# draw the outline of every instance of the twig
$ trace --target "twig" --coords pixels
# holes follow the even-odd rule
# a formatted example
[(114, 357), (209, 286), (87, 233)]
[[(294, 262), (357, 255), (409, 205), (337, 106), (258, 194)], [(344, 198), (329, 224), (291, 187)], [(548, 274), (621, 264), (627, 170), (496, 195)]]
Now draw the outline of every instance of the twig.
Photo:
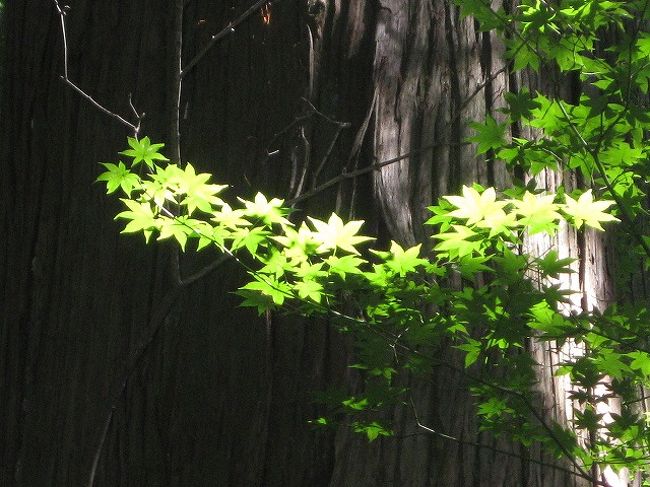
[(342, 130), (342, 127), (338, 126), (337, 125), (335, 133), (331, 140), (327, 150), (321, 161), (318, 166), (314, 172), (312, 179), (312, 188), (316, 187), (317, 179), (320, 174), (331, 154), (334, 148)]
[(170, 288), (159, 305), (155, 307), (155, 311), (149, 322), (148, 330), (127, 363), (126, 370), (122, 377), (113, 385), (109, 409), (95, 453), (91, 470), (89, 476), (87, 487), (93, 487), (99, 462), (110, 425), (114, 416), (114, 413), (126, 389), (129, 379), (134, 372), (145, 353), (149, 348), (157, 336), (169, 313), (173, 306), (181, 295), (183, 289), (179, 286), (175, 286)]
[(64, 79), (68, 80), (68, 59), (67, 40), (67, 36), (65, 23), (65, 19), (66, 11), (59, 6), (58, 0), (54, 0), (55, 6), (59, 15), (62, 34), (64, 61)]
[(134, 124), (128, 121), (118, 114), (106, 108), (98, 102), (90, 95), (77, 86), (76, 84), (69, 79), (61, 75), (61, 80), (85, 99), (102, 112), (117, 120), (127, 127), (133, 132), (135, 137), (138, 135), (140, 123)]
[(219, 267), (224, 263), (230, 260), (231, 256), (227, 253), (222, 254), (216, 259), (211, 263), (195, 273), (185, 278), (180, 277), (179, 282), (181, 286), (186, 287), (208, 275)]
[(289, 206), (310, 198), (323, 191), (345, 180), (355, 178), (359, 176), (379, 169), (383, 167), (403, 160), (415, 155), (424, 153), (442, 146), (460, 146), (469, 145), (471, 143), (437, 142), (406, 153), (396, 157), (383, 161), (349, 172), (344, 172), (309, 191), (301, 195), (286, 202)]
[(66, 8), (62, 8), (57, 0), (53, 0), (55, 7), (60, 18), (61, 29), (63, 44), (64, 70), (64, 74), (61, 78), (63, 82), (79, 94), (80, 96), (88, 101), (99, 110), (109, 116), (117, 120), (132, 131), (137, 138), (140, 128), (140, 117), (135, 109), (133, 108), (136, 118), (136, 125), (130, 122), (118, 114), (108, 109), (79, 87), (69, 78), (68, 61), (68, 56), (67, 35), (65, 22)]
[(172, 159), (180, 164), (181, 160), (180, 127), (180, 108), (182, 89), (182, 78), (181, 74), (182, 60), (183, 36), (183, 20), (184, 0), (175, 0), (175, 11), (173, 17), (173, 25), (171, 34), (173, 47), (173, 54), (171, 58), (170, 74), (171, 82), (170, 105), (169, 109), (170, 137), (170, 150)]
[(181, 71), (180, 76), (182, 80), (199, 62), (216, 43), (228, 35), (235, 32), (235, 28), (253, 14), (264, 6), (267, 0), (258, 0), (250, 6), (247, 10), (234, 20), (230, 22), (220, 31), (212, 36), (208, 42), (189, 62)]
[[(422, 423), (419, 418), (412, 397), (409, 398), (417, 427), (427, 432), (443, 439), (453, 441), (460, 444), (489, 450), (501, 454), (529, 462), (556, 470), (591, 481), (594, 480), (592, 476), (583, 474), (560, 465), (548, 463), (519, 454), (496, 447), (478, 442), (457, 438), (438, 431)], [(597, 485), (605, 486), (607, 484), (598, 481)]]
[(94, 481), (101, 456), (107, 435), (115, 412), (116, 406), (112, 405), (108, 414), (104, 422), (104, 426), (101, 434), (99, 443), (94, 455), (89, 477), (88, 487), (93, 487)]
[(301, 96), (301, 100), (306, 103), (313, 113), (317, 114), (329, 122), (340, 127), (345, 128), (350, 127), (351, 124), (348, 122), (342, 122), (334, 119), (325, 114), (314, 106), (307, 98)]
[[(346, 166), (346, 173), (352, 166), (352, 170), (357, 170), (359, 165), (359, 158), (361, 150), (373, 113), (374, 113), (378, 97), (379, 90), (376, 85), (371, 102), (363, 121), (355, 136), (352, 148)], [(350, 194), (348, 219), (352, 220), (357, 195), (358, 181), (355, 177), (352, 182), (351, 195)]]
[(289, 194), (293, 193), (295, 197), (299, 196), (301, 194), (305, 181), (308, 170), (309, 171), (311, 159), (311, 146), (309, 141), (305, 135), (304, 125), (300, 131), (300, 135), (303, 146), (303, 159), (304, 159), (301, 176), (297, 186), (294, 192), (290, 191)]

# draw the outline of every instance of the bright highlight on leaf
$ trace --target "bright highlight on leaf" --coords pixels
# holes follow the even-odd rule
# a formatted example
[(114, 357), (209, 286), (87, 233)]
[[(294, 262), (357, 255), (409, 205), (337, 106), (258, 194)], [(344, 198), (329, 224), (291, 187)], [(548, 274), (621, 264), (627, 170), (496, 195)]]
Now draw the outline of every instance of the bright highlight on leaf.
[(246, 215), (249, 216), (258, 218), (268, 225), (276, 224), (287, 225), (292, 225), (284, 216), (288, 213), (286, 209), (282, 207), (284, 201), (277, 198), (273, 198), (269, 200), (261, 193), (258, 192), (253, 201), (249, 201), (238, 198), (246, 206)]
[(344, 224), (341, 218), (333, 212), (327, 223), (323, 221), (310, 217), (309, 218), (315, 230), (313, 234), (314, 239), (319, 242), (318, 252), (323, 252), (339, 248), (347, 252), (354, 254), (360, 254), (355, 246), (361, 243), (372, 240), (372, 237), (357, 235), (364, 221), (351, 221)]
[(601, 222), (618, 221), (620, 220), (604, 211), (616, 203), (613, 201), (594, 201), (591, 188), (580, 196), (577, 201), (567, 195), (565, 196), (566, 200), (563, 211), (573, 219), (577, 228), (579, 228), (584, 224), (603, 231)]
[(499, 218), (503, 213), (503, 207), (508, 203), (501, 201), (496, 201), (496, 193), (494, 188), (488, 188), (482, 193), (471, 187), (463, 186), (462, 190), (463, 196), (445, 196), (444, 198), (459, 209), (453, 211), (448, 215), (462, 219), (467, 219), (467, 225), (476, 224), (482, 220), (495, 217), (495, 213)]
[(559, 205), (554, 203), (555, 195), (535, 195), (527, 191), (521, 200), (510, 200), (515, 207), (515, 213), (521, 216), (519, 223), (527, 227), (530, 234), (535, 234), (541, 232), (552, 232), (556, 226), (556, 223), (562, 216), (558, 213)]
[(179, 193), (187, 195), (180, 203), (187, 206), (188, 214), (192, 214), (197, 208), (206, 213), (211, 213), (213, 205), (220, 205), (224, 203), (216, 195), (229, 186), (224, 185), (206, 184), (212, 175), (206, 173), (196, 174), (194, 167), (188, 163), (178, 181)]

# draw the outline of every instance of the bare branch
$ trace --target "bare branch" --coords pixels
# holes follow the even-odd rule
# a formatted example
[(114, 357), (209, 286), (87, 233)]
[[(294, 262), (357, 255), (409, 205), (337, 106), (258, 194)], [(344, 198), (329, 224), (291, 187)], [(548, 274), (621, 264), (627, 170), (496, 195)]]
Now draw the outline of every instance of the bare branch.
[(383, 161), (349, 172), (344, 172), (309, 191), (297, 197), (287, 201), (285, 204), (292, 205), (310, 198), (323, 191), (345, 180), (355, 178), (361, 175), (366, 174), (379, 169), (383, 167), (422, 153), (444, 146), (460, 146), (469, 145), (470, 143), (437, 142), (384, 161)]
[(147, 328), (142, 338), (134, 352), (130, 356), (126, 366), (126, 370), (119, 380), (115, 382), (111, 388), (111, 394), (109, 407), (98, 444), (95, 453), (91, 470), (89, 476), (87, 487), (93, 487), (99, 462), (103, 449), (109, 428), (115, 413), (115, 411), (125, 391), (129, 380), (131, 376), (135, 371), (146, 352), (154, 341), (162, 327), (173, 306), (181, 295), (182, 289), (179, 285), (170, 288), (159, 304), (155, 307)]
[(186, 287), (208, 275), (217, 269), (223, 264), (231, 259), (231, 255), (224, 253), (216, 259), (211, 263), (206, 266), (195, 273), (185, 278), (180, 277), (179, 282), (181, 286)]
[(132, 130), (135, 136), (137, 137), (139, 131), (140, 121), (139, 119), (136, 125), (128, 121), (118, 114), (106, 108), (98, 102), (90, 95), (84, 91), (68, 78), (61, 76), (62, 81), (80, 95), (80, 96), (88, 101), (99, 110), (109, 116), (117, 120), (125, 126)]
[(545, 467), (564, 472), (571, 475), (586, 479), (592, 482), (596, 481), (596, 485), (606, 486), (606, 484), (596, 480), (591, 476), (556, 464), (552, 464), (528, 457), (522, 455), (511, 451), (504, 450), (494, 446), (454, 437), (436, 430), (424, 424), (420, 421), (418, 413), (412, 397), (409, 394), (409, 401), (417, 427), (428, 433), (436, 436), (442, 439), (452, 441), (460, 444), (489, 450), (493, 452), (520, 459), (524, 461), (529, 462)]
[(181, 163), (180, 124), (180, 108), (182, 88), (182, 77), (181, 73), (182, 69), (183, 23), (184, 0), (176, 0), (174, 5), (175, 11), (173, 17), (173, 25), (171, 31), (171, 41), (173, 49), (173, 53), (171, 57), (170, 76), (171, 82), (169, 114), (170, 132), (170, 150), (171, 160)]
[(230, 22), (220, 31), (212, 36), (208, 42), (189, 62), (181, 71), (180, 75), (181, 79), (185, 77), (189, 71), (191, 71), (215, 44), (220, 40), (224, 38), (228, 35), (235, 32), (235, 28), (260, 9), (267, 3), (267, 0), (258, 0), (247, 9), (247, 10), (234, 20)]
[[(60, 19), (63, 46), (64, 68), (64, 74), (61, 78), (63, 82), (79, 94), (80, 96), (88, 101), (99, 110), (109, 116), (117, 120), (125, 126), (132, 130), (136, 138), (139, 132), (141, 119), (134, 107), (133, 110), (136, 116), (136, 124), (130, 122), (118, 114), (108, 109), (79, 87), (69, 78), (68, 59), (67, 30), (66, 29), (65, 18), (67, 11), (67, 6), (62, 8), (57, 0), (53, 0), (56, 9)], [(129, 102), (132, 107), (130, 98)]]

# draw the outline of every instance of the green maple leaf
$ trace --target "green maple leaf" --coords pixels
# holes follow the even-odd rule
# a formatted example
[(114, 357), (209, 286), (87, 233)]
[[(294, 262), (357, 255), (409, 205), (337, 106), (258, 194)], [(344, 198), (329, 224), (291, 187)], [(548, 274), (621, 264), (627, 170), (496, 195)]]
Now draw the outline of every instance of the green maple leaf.
[(357, 234), (364, 222), (362, 221), (351, 221), (344, 224), (340, 217), (333, 212), (327, 223), (323, 221), (310, 217), (309, 218), (315, 230), (313, 233), (314, 239), (319, 242), (318, 253), (339, 248), (353, 254), (359, 254), (355, 246), (359, 244), (373, 239), (373, 238)]
[(314, 254), (320, 243), (313, 238), (313, 233), (303, 221), (298, 230), (288, 226), (284, 228), (284, 235), (270, 237), (285, 247), (284, 252), (288, 259), (297, 263), (306, 261), (309, 256)]
[(560, 259), (557, 251), (551, 249), (543, 259), (537, 259), (536, 262), (538, 266), (546, 276), (557, 279), (561, 273), (567, 274), (575, 272), (570, 268), (570, 264), (577, 260), (573, 258), (566, 258)]
[(196, 208), (207, 213), (212, 213), (212, 205), (222, 205), (223, 201), (215, 195), (229, 186), (227, 185), (206, 184), (212, 175), (206, 173), (196, 174), (194, 167), (189, 162), (179, 178), (179, 192), (187, 195), (181, 203), (187, 206), (188, 214), (191, 215)]
[(121, 233), (133, 233), (142, 231), (147, 242), (155, 229), (160, 226), (157, 220), (157, 216), (149, 202), (138, 202), (127, 199), (120, 199), (130, 209), (122, 212), (116, 215), (115, 219), (123, 219), (130, 220)]
[(474, 129), (477, 133), (476, 136), (469, 138), (469, 141), (478, 143), (477, 154), (482, 154), (487, 152), (488, 150), (500, 148), (505, 145), (505, 132), (507, 124), (506, 123), (498, 124), (495, 119), (490, 116), (487, 116), (485, 124), (476, 123), (476, 122), (470, 124), (470, 127)]
[(633, 166), (638, 160), (643, 158), (644, 154), (642, 148), (634, 148), (628, 143), (623, 141), (619, 141), (601, 152), (600, 158), (602, 161), (612, 165)]
[(99, 163), (107, 169), (107, 171), (99, 175), (96, 181), (98, 182), (102, 181), (106, 182), (107, 194), (110, 194), (121, 188), (127, 196), (130, 196), (131, 192), (139, 187), (140, 183), (140, 179), (138, 175), (131, 173), (121, 161), (116, 164), (108, 163)]
[(622, 379), (625, 373), (629, 372), (630, 368), (621, 360), (623, 355), (607, 349), (602, 349), (600, 355), (593, 361), (602, 371), (616, 379)]
[(302, 299), (309, 299), (315, 301), (316, 303), (320, 303), (322, 298), (323, 290), (322, 285), (312, 280), (302, 280), (304, 281), (299, 281), (293, 284), (294, 289), (298, 292), (298, 296)]
[(451, 225), (454, 231), (435, 235), (432, 237), (443, 241), (435, 247), (435, 250), (446, 252), (451, 257), (462, 257), (480, 249), (481, 241), (470, 240), (478, 234), (471, 229), (462, 225)]
[(144, 162), (149, 168), (153, 169), (155, 165), (154, 161), (168, 161), (168, 159), (163, 155), (159, 153), (159, 150), (164, 147), (164, 144), (151, 144), (149, 137), (145, 137), (140, 140), (130, 137), (127, 139), (128, 143), (131, 148), (119, 153), (133, 158), (132, 166), (136, 166), (139, 162)]
[(591, 189), (582, 194), (577, 201), (567, 195), (565, 196), (566, 202), (562, 209), (568, 216), (572, 217), (577, 228), (581, 228), (583, 224), (587, 225), (602, 231), (601, 222), (616, 221), (620, 220), (604, 211), (616, 202), (607, 200), (599, 201), (594, 201)]
[(253, 201), (249, 201), (239, 198), (238, 199), (246, 206), (245, 215), (259, 219), (267, 225), (278, 224), (285, 226), (290, 226), (291, 224), (285, 217), (288, 213), (288, 209), (282, 207), (284, 201), (277, 198), (273, 198), (269, 201), (263, 194), (258, 192)]
[(390, 251), (386, 252), (372, 251), (376, 254), (383, 258), (386, 262), (386, 266), (401, 277), (403, 277), (408, 273), (413, 271), (420, 266), (424, 266), (428, 264), (428, 260), (419, 257), (421, 245), (417, 245), (406, 250), (403, 249), (399, 244), (392, 240)]
[(528, 324), (531, 328), (536, 329), (548, 334), (553, 335), (561, 334), (573, 328), (572, 324), (563, 316), (555, 310), (545, 301), (541, 301), (530, 308), (530, 313), (531, 319)]
[(236, 250), (245, 247), (254, 258), (258, 251), (258, 247), (265, 245), (269, 238), (269, 232), (263, 227), (259, 227), (247, 228), (243, 227), (237, 229), (232, 232), (231, 237), (233, 239), (232, 250)]
[(639, 370), (646, 378), (650, 376), (650, 354), (640, 351), (637, 351), (626, 354), (633, 359), (629, 366), (634, 370)]
[[(250, 299), (251, 295), (245, 291), (251, 291), (254, 293), (259, 293), (270, 298), (274, 304), (280, 306), (284, 303), (285, 299), (293, 297), (291, 290), (291, 286), (284, 282), (279, 281), (271, 276), (256, 274), (252, 276), (255, 280), (239, 288), (240, 292), (236, 293)], [(256, 301), (254, 306), (258, 306), (260, 303)]]
[(558, 212), (559, 206), (553, 202), (555, 197), (554, 195), (535, 195), (527, 191), (521, 200), (512, 199), (511, 202), (515, 207), (515, 213), (521, 216), (519, 223), (527, 227), (530, 235), (545, 231), (549, 233), (553, 230), (557, 228), (557, 221), (562, 218)]
[(533, 98), (529, 91), (525, 88), (516, 93), (505, 93), (505, 99), (509, 106), (509, 110), (507, 110), (513, 120), (518, 120), (522, 118), (530, 119), (532, 110), (539, 107), (539, 104)]
[(181, 217), (169, 218), (165, 217), (159, 219), (160, 226), (159, 224), (160, 233), (157, 240), (163, 240), (172, 237), (179, 243), (180, 247), (184, 250), (187, 242), (188, 236), (192, 234), (194, 231), (191, 226), (191, 222), (185, 217)]
[(496, 193), (494, 188), (488, 188), (482, 193), (471, 187), (463, 186), (462, 190), (463, 196), (444, 196), (444, 198), (458, 208), (449, 213), (450, 216), (462, 219), (467, 219), (466, 225), (476, 224), (482, 220), (495, 219), (499, 219), (506, 214), (502, 209), (508, 202), (496, 201)]
[(245, 214), (244, 210), (240, 209), (232, 209), (230, 205), (224, 203), (220, 210), (214, 212), (211, 220), (221, 225), (225, 228), (237, 230), (240, 227), (245, 227), (250, 226), (253, 224), (244, 218)]
[(273, 274), (278, 278), (284, 274), (286, 269), (289, 267), (288, 262), (285, 255), (277, 250), (272, 250), (270, 257), (261, 259), (265, 265), (261, 268), (259, 272), (267, 274)]
[(367, 262), (366, 261), (354, 255), (347, 255), (340, 257), (333, 255), (324, 260), (329, 267), (330, 272), (338, 275), (344, 280), (347, 274), (361, 274), (362, 272), (358, 267)]

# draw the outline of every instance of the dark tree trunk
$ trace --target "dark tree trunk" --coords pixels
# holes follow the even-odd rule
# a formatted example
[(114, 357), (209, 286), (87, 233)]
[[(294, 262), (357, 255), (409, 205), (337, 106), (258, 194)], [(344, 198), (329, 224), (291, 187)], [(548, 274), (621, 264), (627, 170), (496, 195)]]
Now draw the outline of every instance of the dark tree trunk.
[[(7, 57), (1, 118), (1, 251), (0, 408), (0, 485), (74, 486), (87, 484), (99, 450), (95, 485), (368, 486), (568, 486), (575, 482), (565, 474), (527, 461), (541, 456), (479, 434), (464, 380), (446, 370), (434, 370), (429, 381), (411, 382), (422, 421), (448, 435), (514, 452), (515, 457), (445, 440), (418, 430), (408, 409), (393, 412), (398, 436), (369, 444), (343, 427), (334, 433), (314, 431), (306, 422), (322, 413), (312, 394), (340, 384), (355, 385), (345, 342), (327, 322), (299, 323), (271, 316), (261, 319), (238, 308), (232, 293), (241, 277), (233, 263), (225, 263), (194, 284), (177, 289), (173, 278), (174, 252), (164, 244), (145, 246), (139, 237), (119, 236), (120, 225), (111, 220), (120, 206), (93, 183), (99, 172), (96, 162), (115, 160), (130, 131), (88, 104), (61, 82), (63, 52), (57, 14), (50, 2), (11, 1), (6, 7)], [(257, 191), (288, 197), (307, 192), (336, 175), (411, 152), (413, 156), (315, 194), (298, 205), (306, 213), (324, 215), (333, 210), (369, 221), (367, 232), (409, 243), (422, 240), (426, 205), (466, 181), (503, 185), (507, 175), (494, 164), (475, 157), (473, 147), (459, 144), (466, 138), (465, 122), (493, 113), (511, 81), (505, 73), (486, 81), (504, 66), (498, 41), (461, 18), (457, 8), (442, 0), (284, 0), (274, 5), (268, 26), (257, 12), (224, 38), (184, 77), (180, 111), (182, 157), (233, 186), (232, 194), (250, 195)], [(173, 8), (148, 0), (136, 2), (97, 2), (75, 0), (67, 16), (70, 77), (109, 108), (129, 117), (128, 93), (139, 111), (146, 112), (142, 133), (156, 140), (170, 140), (169, 106), (173, 106)], [(184, 14), (183, 66), (220, 30), (253, 2), (238, 0), (189, 1)], [(181, 257), (181, 274), (186, 277), (216, 258), (215, 254)], [(544, 388), (550, 407), (558, 402), (551, 379)]]

